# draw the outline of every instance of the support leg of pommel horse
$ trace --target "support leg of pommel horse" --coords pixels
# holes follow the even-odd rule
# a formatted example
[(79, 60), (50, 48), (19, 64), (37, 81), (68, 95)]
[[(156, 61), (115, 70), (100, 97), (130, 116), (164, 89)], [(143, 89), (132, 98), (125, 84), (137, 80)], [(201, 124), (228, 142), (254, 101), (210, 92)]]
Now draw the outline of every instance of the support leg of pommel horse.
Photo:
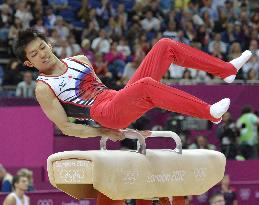
[[(99, 192), (97, 196), (96, 205), (125, 205), (125, 201), (123, 200), (113, 200), (109, 198), (103, 194)], [(173, 200), (173, 204), (170, 203), (169, 199), (165, 197), (166, 198), (160, 198), (159, 201), (159, 205), (185, 205), (185, 202), (184, 197), (174, 197)], [(150, 200), (136, 200), (136, 205), (152, 205), (152, 201)]]

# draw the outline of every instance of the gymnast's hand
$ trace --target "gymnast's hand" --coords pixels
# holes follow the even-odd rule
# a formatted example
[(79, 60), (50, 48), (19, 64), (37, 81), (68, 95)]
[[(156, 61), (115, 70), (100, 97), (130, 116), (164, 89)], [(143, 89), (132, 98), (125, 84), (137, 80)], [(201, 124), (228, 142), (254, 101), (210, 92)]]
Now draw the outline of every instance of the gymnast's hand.
[(128, 138), (135, 139), (137, 135), (136, 135), (137, 133), (141, 134), (144, 138), (150, 137), (152, 133), (151, 131), (147, 130), (141, 131), (127, 128), (127, 129), (122, 130), (123, 134), (124, 132), (125, 138)]
[(139, 131), (141, 135), (145, 138), (150, 137), (152, 133), (152, 132), (148, 130), (143, 130), (145, 131)]
[(125, 137), (124, 133), (120, 130), (113, 129), (103, 128), (102, 127), (101, 135), (102, 137), (106, 137), (115, 142), (115, 141), (119, 141), (124, 139)]

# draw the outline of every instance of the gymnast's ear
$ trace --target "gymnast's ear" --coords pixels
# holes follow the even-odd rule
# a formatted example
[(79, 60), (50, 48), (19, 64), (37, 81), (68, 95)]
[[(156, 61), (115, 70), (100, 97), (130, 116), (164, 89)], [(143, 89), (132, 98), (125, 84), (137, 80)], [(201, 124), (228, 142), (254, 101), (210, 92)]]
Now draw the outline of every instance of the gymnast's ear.
[(28, 67), (34, 67), (32, 63), (28, 60), (25, 60), (23, 64)]

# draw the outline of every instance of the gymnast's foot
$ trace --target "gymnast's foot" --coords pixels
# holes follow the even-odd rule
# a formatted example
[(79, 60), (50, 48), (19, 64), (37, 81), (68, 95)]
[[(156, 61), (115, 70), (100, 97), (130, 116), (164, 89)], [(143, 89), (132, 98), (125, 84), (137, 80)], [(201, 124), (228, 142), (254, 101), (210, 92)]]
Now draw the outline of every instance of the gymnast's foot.
[[(240, 57), (234, 59), (229, 62), (230, 63), (236, 68), (237, 72), (238, 72), (239, 69), (249, 60), (252, 55), (252, 52), (248, 50), (244, 51)], [(225, 78), (224, 77), (224, 81), (228, 83), (232, 83), (235, 80), (236, 76), (237, 75), (231, 75), (229, 76)]]
[(210, 106), (210, 113), (213, 118), (220, 119), (217, 121), (213, 121), (213, 123), (217, 124), (221, 122), (222, 118), (222, 116), (228, 109), (230, 104), (230, 100), (229, 98), (225, 98), (219, 101), (220, 102), (214, 103), (214, 104)]

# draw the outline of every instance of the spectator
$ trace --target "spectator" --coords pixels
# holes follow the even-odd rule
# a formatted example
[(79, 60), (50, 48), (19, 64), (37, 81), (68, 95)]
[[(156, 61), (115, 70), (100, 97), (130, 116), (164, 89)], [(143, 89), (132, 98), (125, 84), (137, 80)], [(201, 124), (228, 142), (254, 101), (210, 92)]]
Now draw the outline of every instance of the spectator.
[(121, 52), (125, 58), (129, 56), (130, 56), (131, 52), (129, 47), (125, 38), (122, 37), (119, 41), (119, 43), (116, 49), (118, 51), (116, 52)]
[(10, 27), (11, 23), (12, 24), (11, 18), (12, 14), (12, 11), (8, 5), (9, 4), (3, 4), (1, 5), (0, 6), (0, 42), (6, 42), (7, 38), (8, 40), (8, 35)]
[(15, 85), (15, 86), (22, 80), (22, 76), (21, 72), (22, 66), (16, 59), (10, 59), (9, 63), (5, 72), (4, 83), (2, 84), (7, 85)]
[(224, 196), (222, 193), (216, 193), (212, 195), (209, 200), (209, 204), (212, 205), (225, 205), (225, 201)]
[(108, 69), (112, 74), (114, 78), (121, 77), (123, 73), (125, 65), (124, 59), (125, 59), (124, 55), (122, 53), (117, 51), (117, 42), (113, 42), (111, 46), (111, 50), (107, 53), (104, 55), (104, 59), (108, 64)]
[(15, 17), (14, 24), (11, 25), (8, 35), (9, 45), (12, 46), (13, 44), (13, 40), (17, 38), (18, 36), (18, 32), (21, 30), (23, 30), (23, 26), (22, 22), (20, 18)]
[(47, 33), (47, 29), (45, 28), (44, 23), (42, 18), (39, 18), (35, 20), (36, 24), (35, 22), (34, 29), (35, 29), (42, 33)]
[(100, 53), (96, 53), (95, 58), (96, 61), (95, 62), (93, 65), (94, 70), (97, 75), (100, 76), (98, 75), (102, 76), (105, 76), (108, 71), (108, 63), (104, 61), (104, 58), (102, 54)]
[(16, 97), (31, 98), (35, 97), (35, 81), (33, 79), (32, 73), (28, 71), (26, 71), (23, 76), (23, 81), (18, 84), (16, 90)]
[(253, 54), (257, 56), (258, 57), (259, 57), (259, 53), (258, 42), (257, 40), (251, 40), (249, 45), (249, 49), (252, 53), (253, 51)]
[(212, 53), (211, 53), (213, 56), (223, 60), (225, 60), (224, 57), (224, 53), (222, 53), (222, 48), (220, 42), (214, 42), (212, 50)]
[(114, 63), (115, 63), (116, 60), (124, 61), (124, 57), (125, 58), (122, 52), (120, 51), (118, 51), (117, 47), (118, 43), (114, 41), (115, 42), (112, 42), (110, 51), (104, 55), (104, 60), (108, 62), (108, 65), (110, 65)]
[(29, 10), (29, 6), (26, 1), (22, 1), (17, 4), (17, 9), (15, 15), (15, 17), (19, 18), (22, 22), (24, 30), (25, 29), (30, 27), (30, 23), (32, 19), (33, 21), (33, 17), (30, 11)]
[(28, 2), (32, 4), (31, 5), (30, 7), (32, 8), (31, 11), (32, 9), (32, 14), (35, 20), (36, 19), (42, 19), (43, 15), (43, 9), (42, 0), (36, 0), (32, 2)]
[(122, 3), (121, 2), (118, 6), (117, 11), (116, 17), (117, 16), (119, 17), (119, 21), (121, 22), (122, 29), (126, 30), (127, 28), (128, 15), (126, 11), (125, 10), (125, 5)]
[(0, 164), (0, 181), (2, 181), (2, 183), (0, 187), (0, 189), (1, 187), (0, 192), (11, 192), (12, 190), (12, 182), (13, 178), (11, 174), (9, 174), (3, 166), (4, 165)]
[(191, 149), (205, 149), (216, 150), (216, 149), (215, 145), (211, 144), (208, 143), (208, 141), (207, 137), (203, 136), (198, 136), (197, 138), (196, 136), (195, 142), (191, 144), (188, 148)]
[(122, 21), (121, 23), (118, 16), (114, 17), (110, 17), (108, 23), (108, 24), (105, 28), (106, 33), (108, 37), (115, 39), (119, 39), (122, 35), (123, 30), (122, 25)]
[[(245, 80), (249, 81), (254, 81), (258, 80), (258, 75), (257, 71), (253, 68), (250, 68), (247, 74), (247, 79)], [(248, 82), (250, 83), (252, 82)]]
[(216, 33), (214, 37), (214, 40), (209, 43), (209, 46), (208, 51), (211, 53), (213, 53), (214, 49), (215, 51), (215, 47), (214, 45), (218, 43), (220, 45), (218, 45), (220, 49), (220, 53), (225, 54), (227, 50), (227, 46), (222, 40), (221, 42), (221, 37), (220, 33)]
[(255, 55), (253, 55), (249, 60), (247, 63), (246, 62), (242, 68), (242, 73), (243, 79), (248, 79), (248, 72), (250, 72), (248, 71), (253, 72), (249, 70), (254, 70), (256, 74), (255, 76), (258, 80), (259, 66), (259, 55), (258, 57)]
[(70, 33), (70, 31), (69, 27), (64, 20), (62, 16), (57, 16), (54, 28), (58, 33), (60, 38), (64, 40), (66, 40), (68, 37)]
[(181, 84), (188, 85), (192, 84), (193, 82), (192, 83), (192, 78), (191, 71), (188, 69), (184, 69), (182, 76), (180, 79), (179, 83)]
[(232, 118), (231, 119), (231, 114), (228, 112), (226, 112), (222, 117), (222, 123), (220, 124), (219, 125), (217, 129), (217, 137), (219, 138), (220, 142), (221, 152), (225, 155), (227, 159), (235, 159), (237, 154), (237, 137), (238, 135), (236, 125)]
[(170, 0), (160, 0), (160, 6), (163, 12), (164, 13), (168, 13), (172, 8), (172, 3), (174, 3)]
[(221, 182), (220, 191), (223, 195), (225, 200), (225, 205), (238, 205), (238, 203), (236, 193), (234, 189), (230, 187), (230, 180), (229, 175), (225, 175), (222, 180)]
[(12, 193), (8, 194), (3, 203), (3, 205), (22, 205), (20, 204), (26, 205), (30, 205), (30, 200), (28, 196), (26, 195), (25, 194), (28, 188), (28, 181), (27, 177), (23, 176), (15, 176), (13, 179), (13, 186), (14, 190)]
[(165, 32), (164, 30), (163, 37), (166, 37), (174, 39), (177, 37), (176, 25), (174, 21), (170, 21), (168, 24), (167, 29)]
[(50, 29), (50, 34), (49, 41), (51, 45), (55, 48), (56, 45), (57, 47), (62, 39), (60, 39), (60, 36), (57, 30), (55, 28), (51, 30)]
[(60, 10), (65, 9), (68, 7), (68, 0), (48, 0), (48, 4), (56, 10)]
[(60, 39), (59, 42), (60, 43), (53, 48), (53, 49), (56, 54), (59, 58), (63, 59), (65, 58), (73, 55), (73, 51), (71, 46), (68, 41), (64, 39)]
[(84, 56), (85, 55), (90, 61), (91, 62), (95, 63), (95, 56), (93, 52), (90, 47), (91, 47), (91, 45), (89, 39), (84, 39), (81, 44), (81, 54), (82, 52)]
[(126, 84), (129, 80), (134, 74), (136, 71), (138, 66), (138, 62), (136, 61), (132, 61), (134, 62), (128, 62), (126, 65), (122, 76), (124, 84)]
[(28, 187), (27, 191), (33, 191), (35, 190), (34, 185), (33, 175), (33, 171), (30, 170), (26, 168), (21, 168), (23, 169), (19, 169), (17, 172), (17, 175), (20, 176), (26, 177), (28, 180)]
[(108, 1), (110, 0), (102, 0), (101, 2), (101, 6), (96, 8), (96, 13), (99, 18), (98, 17), (99, 23), (100, 24), (102, 28), (103, 27), (108, 23), (110, 17), (115, 16), (116, 13), (114, 8), (112, 6), (111, 2)]
[(44, 19), (44, 24), (48, 29), (52, 29), (54, 26), (56, 22), (56, 16), (54, 12), (52, 7), (48, 7), (46, 10), (46, 15)]
[(145, 15), (145, 17), (141, 22), (141, 24), (144, 30), (148, 32), (153, 31), (158, 31), (160, 28), (160, 20), (153, 15), (152, 11), (147, 11)]
[(89, 22), (91, 20), (90, 17), (89, 12), (90, 14), (90, 9), (89, 0), (83, 0), (81, 1), (82, 3), (81, 7), (78, 13), (78, 17), (84, 21), (85, 22)]
[(249, 106), (245, 106), (242, 110), (242, 114), (240, 118), (237, 121), (237, 126), (240, 130), (240, 139), (239, 137), (240, 150), (241, 154), (246, 158), (244, 159), (256, 159), (258, 156), (257, 143), (258, 145), (258, 131), (257, 133), (258, 128), (259, 120), (257, 116), (252, 112), (252, 108)]
[(71, 47), (72, 51), (72, 55), (79, 55), (81, 50), (80, 46), (79, 45), (76, 41), (75, 36), (72, 34), (71, 34), (68, 39), (69, 46)]
[(86, 28), (82, 31), (82, 35), (81, 37), (82, 41), (84, 39), (89, 39), (91, 42), (94, 38), (95, 39), (96, 36), (98, 36), (98, 30), (99, 30), (95, 25), (93, 21), (90, 21), (87, 28)]
[(234, 59), (238, 57), (242, 54), (241, 47), (240, 43), (236, 42), (234, 42), (230, 47), (228, 54), (228, 59), (229, 61)]
[(226, 29), (223, 33), (222, 31), (222, 40), (225, 44), (229, 45), (235, 41), (236, 41), (236, 39), (234, 35), (234, 24), (232, 23), (227, 23), (226, 25)]
[(99, 32), (99, 36), (94, 39), (91, 46), (94, 51), (94, 52), (99, 53), (108, 53), (110, 49), (110, 43), (106, 36), (105, 30), (103, 29), (102, 28)]

